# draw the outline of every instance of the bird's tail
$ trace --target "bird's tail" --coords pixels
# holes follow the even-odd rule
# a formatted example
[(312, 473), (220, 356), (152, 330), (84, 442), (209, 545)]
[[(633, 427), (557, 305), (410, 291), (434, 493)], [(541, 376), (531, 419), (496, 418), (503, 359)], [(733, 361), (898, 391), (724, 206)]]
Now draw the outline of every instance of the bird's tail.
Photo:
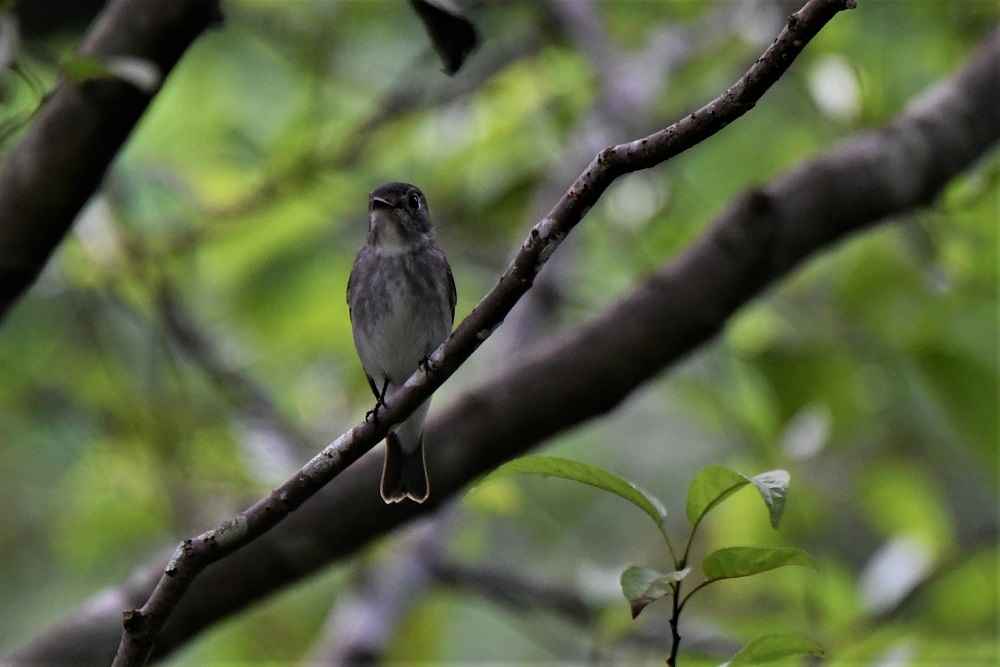
[(429, 484), (424, 460), (423, 437), (421, 432), (415, 451), (409, 453), (403, 450), (397, 433), (390, 433), (386, 440), (386, 453), (380, 492), (385, 503), (396, 503), (408, 498), (418, 503), (424, 503), (429, 495)]

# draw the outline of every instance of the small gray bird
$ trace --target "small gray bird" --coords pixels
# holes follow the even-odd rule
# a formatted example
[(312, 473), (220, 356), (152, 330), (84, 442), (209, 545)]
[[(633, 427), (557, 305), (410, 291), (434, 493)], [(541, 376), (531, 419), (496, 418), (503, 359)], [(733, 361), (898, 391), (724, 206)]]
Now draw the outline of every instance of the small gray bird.
[[(366, 241), (357, 254), (348, 283), (347, 294), (355, 346), (370, 386), (376, 398), (376, 404), (370, 415), (377, 421), (379, 408), (386, 405), (385, 399), (418, 369), (451, 332), (455, 313), (456, 287), (446, 256), (436, 242), (425, 197), (417, 187), (406, 183), (392, 182), (378, 187), (369, 196), (369, 228)], [(386, 503), (398, 502), (407, 497), (421, 504), (429, 497), (429, 485), (424, 461), (423, 428), (430, 403), (429, 399), (388, 435), (380, 495)]]

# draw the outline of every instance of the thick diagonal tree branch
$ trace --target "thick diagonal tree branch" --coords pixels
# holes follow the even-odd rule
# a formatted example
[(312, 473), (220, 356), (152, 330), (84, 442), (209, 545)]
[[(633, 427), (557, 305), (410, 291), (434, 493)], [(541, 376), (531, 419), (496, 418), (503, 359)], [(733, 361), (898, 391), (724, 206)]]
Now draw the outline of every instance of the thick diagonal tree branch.
[(717, 99), (668, 128), (631, 143), (610, 147), (601, 152), (543, 220), (535, 225), (513, 261), (499, 281), (429, 360), (428, 372), (417, 371), (402, 388), (389, 397), (388, 407), (380, 412), (379, 423), (363, 421), (328, 445), (292, 478), (234, 518), (216, 528), (181, 543), (145, 605), (125, 612), (124, 631), (114, 665), (144, 665), (157, 637), (195, 577), (208, 566), (235, 552), (275, 526), (386, 436), (390, 427), (403, 420), (435, 391), (487, 339), (531, 285), (535, 276), (558, 246), (612, 182), (621, 175), (656, 165), (703, 141), (750, 110), (788, 68), (809, 41), (840, 11), (854, 6), (854, 0), (810, 0), (791, 17), (782, 32), (745, 75)]
[[(108, 168), (154, 95), (115, 77), (99, 77), (83, 81), (61, 80), (34, 124), (6, 158), (0, 171), (0, 320), (35, 279), (70, 228), (76, 216), (100, 184)], [(81, 55), (106, 61), (124, 57), (140, 60), (156, 69), (161, 81), (168, 74), (188, 47), (209, 25), (222, 19), (218, 0), (111, 0), (88, 32), (80, 49)]]
[[(385, 506), (377, 492), (382, 463), (376, 451), (363, 458), (350, 472), (324, 488), (277, 527), (242, 550), (204, 570), (161, 633), (155, 656), (169, 654), (212, 624), (336, 560), (345, 557), (417, 515), (427, 513), (495, 465), (519, 455), (556, 433), (610, 411), (644, 382), (712, 337), (738, 308), (811, 255), (877, 223), (929, 203), (953, 177), (986, 155), (1000, 138), (1000, 118), (995, 103), (1000, 96), (1000, 31), (994, 33), (960, 74), (926, 92), (889, 126), (858, 136), (738, 199), (722, 213), (701, 240), (615, 305), (587, 324), (530, 350), (512, 366), (485, 377), (427, 423), (428, 461), (434, 492), (428, 505)], [(12, 664), (71, 661), (79, 665), (104, 665), (113, 656), (120, 632), (120, 607), (141, 603), (155, 585), (161, 563), (142, 570), (120, 586), (98, 593), (66, 622), (8, 657)]]

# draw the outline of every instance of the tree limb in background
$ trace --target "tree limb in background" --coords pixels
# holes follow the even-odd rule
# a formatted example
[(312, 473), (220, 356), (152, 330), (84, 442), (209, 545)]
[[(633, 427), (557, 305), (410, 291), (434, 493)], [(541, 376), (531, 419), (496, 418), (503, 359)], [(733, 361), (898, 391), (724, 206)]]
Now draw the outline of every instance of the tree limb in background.
[(327, 446), (287, 481), (229, 521), (180, 544), (147, 602), (139, 609), (126, 610), (122, 640), (113, 665), (144, 665), (160, 632), (196, 576), (208, 566), (228, 556), (270, 530), (385, 437), (392, 426), (402, 421), (431, 395), (488, 338), (531, 285), (538, 272), (558, 246), (615, 179), (627, 173), (654, 166), (707, 139), (750, 110), (788, 68), (809, 41), (840, 11), (854, 6), (854, 0), (810, 0), (788, 20), (788, 24), (747, 73), (717, 99), (668, 128), (631, 143), (610, 147), (601, 152), (543, 220), (534, 226), (514, 260), (500, 280), (429, 359), (426, 371), (418, 369), (404, 385), (389, 397), (377, 423), (362, 421)]
[(49, 0), (45, 2), (32, 2), (28, 0), (14, 1), (13, 12), (17, 18), (20, 28), (29, 40), (66, 31), (81, 32), (87, 27), (105, 4), (105, 0)]
[(433, 591), (435, 581), (425, 561), (441, 559), (443, 546), (448, 543), (456, 521), (455, 512), (439, 512), (423, 521), (411, 525), (390, 556), (363, 565), (353, 577), (354, 581), (339, 592), (319, 639), (301, 663), (309, 665), (345, 666), (380, 664), (388, 647), (412, 609)]
[[(599, 634), (604, 612), (611, 606), (625, 607), (618, 594), (611, 600), (579, 591), (570, 585), (532, 576), (530, 572), (497, 570), (493, 568), (459, 563), (448, 556), (446, 548), (455, 525), (461, 525), (465, 518), (459, 506), (451, 505), (447, 510), (435, 513), (426, 520), (414, 523), (394, 546), (392, 555), (364, 565), (354, 577), (355, 581), (342, 590), (318, 642), (300, 663), (310, 665), (348, 666), (381, 663), (410, 611), (441, 586), (460, 594), (482, 598), (502, 607), (542, 644), (551, 644), (551, 637), (540, 631), (538, 620), (547, 617), (565, 620), (585, 638)], [(670, 648), (669, 639), (657, 628), (632, 625), (626, 633), (616, 637), (609, 649), (625, 646), (654, 655), (665, 655)], [(742, 646), (741, 642), (689, 629), (685, 639), (693, 651), (721, 657), (735, 654)], [(581, 655), (581, 643), (574, 641), (569, 645), (547, 646), (559, 660), (601, 662), (611, 659), (612, 654), (589, 647), (587, 655)]]
[[(513, 366), (487, 376), (428, 421), (426, 436), (436, 444), (427, 453), (435, 491), (427, 505), (386, 506), (377, 493), (382, 464), (380, 451), (365, 457), (346, 475), (326, 487), (266, 535), (203, 571), (160, 635), (154, 657), (165, 657), (208, 627), (273, 592), (351, 554), (415, 516), (428, 513), (486, 471), (538, 445), (553, 434), (610, 411), (641, 384), (712, 337), (733, 313), (772, 282), (814, 253), (891, 216), (902, 214), (932, 201), (950, 179), (986, 155), (1000, 137), (1000, 122), (995, 103), (1000, 96), (1000, 31), (996, 31), (961, 73), (921, 95), (897, 120), (882, 129), (861, 134), (742, 197), (723, 212), (700, 241), (604, 313), (583, 326), (533, 348)], [(152, 573), (156, 566), (144, 568), (121, 585), (98, 593), (60, 625), (8, 657), (13, 663), (73, 661), (76, 665), (107, 665), (120, 638), (120, 608), (145, 600), (157, 580)]]
[(155, 309), (158, 324), (180, 354), (198, 367), (204, 375), (227, 400), (233, 411), (231, 419), (241, 433), (244, 450), (251, 449), (251, 443), (256, 440), (266, 443), (269, 466), (278, 468), (281, 472), (266, 478), (268, 483), (274, 483), (296, 469), (303, 456), (314, 451), (309, 436), (285, 417), (277, 402), (265, 387), (227, 358), (221, 346), (197, 320), (176, 293), (173, 284), (163, 279), (156, 294)]
[[(520, 620), (531, 623), (535, 614), (543, 613), (560, 618), (578, 627), (584, 637), (595, 637), (600, 631), (602, 614), (610, 605), (573, 588), (534, 578), (522, 571), (504, 571), (464, 565), (438, 555), (435, 559), (419, 553), (423, 567), (428, 569), (438, 583), (458, 592), (482, 597), (505, 608)], [(646, 651), (651, 659), (662, 658), (670, 649), (669, 633), (664, 633), (657, 625), (643, 627), (635, 623), (626, 633), (613, 639), (614, 646), (628, 646)], [(729, 638), (689, 628), (685, 634), (685, 642), (691, 652), (705, 654), (723, 659), (735, 654), (744, 644)], [(607, 654), (589, 655), (587, 662), (614, 662), (614, 656)], [(616, 596), (611, 605), (623, 605)], [(570, 661), (581, 662), (581, 656), (574, 656)], [(668, 618), (664, 616), (662, 620), (665, 626)]]
[[(36, 121), (4, 161), (0, 176), (0, 320), (34, 281), (88, 199), (100, 185), (105, 172), (156, 92), (146, 92), (121, 77), (97, 76), (77, 80), (64, 76)], [(127, 58), (155, 70), (161, 82), (194, 40), (209, 26), (222, 18), (218, 0), (111, 0), (87, 34), (80, 49), (81, 58), (106, 64), (115, 59)]]

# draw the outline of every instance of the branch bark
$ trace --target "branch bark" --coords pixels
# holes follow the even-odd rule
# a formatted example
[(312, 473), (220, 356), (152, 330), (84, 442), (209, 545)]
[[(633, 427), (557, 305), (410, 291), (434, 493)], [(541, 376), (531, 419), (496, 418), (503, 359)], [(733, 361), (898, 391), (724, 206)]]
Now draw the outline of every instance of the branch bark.
[[(204, 569), (161, 632), (154, 657), (164, 657), (209, 626), (277, 590), (352, 552), (418, 515), (429, 513), (484, 472), (538, 445), (553, 434), (610, 411), (641, 384), (712, 337), (738, 308), (807, 257), (881, 221), (929, 203), (953, 177), (988, 153), (1000, 137), (1000, 118), (994, 102), (1000, 98), (1000, 34), (997, 30), (959, 75), (927, 91), (889, 126), (856, 137), (734, 201), (696, 244), (618, 303), (584, 326), (532, 348), (512, 366), (489, 375), (428, 422), (428, 466), (435, 492), (428, 505), (384, 505), (377, 492), (382, 462), (378, 451), (363, 458), (335, 483), (326, 486), (281, 524), (245, 548)], [(103, 665), (113, 656), (120, 629), (119, 609), (147, 598), (157, 579), (145, 568), (123, 585), (99, 593), (63, 624), (7, 658), (14, 664), (50, 661)]]
[[(70, 228), (78, 213), (100, 184), (107, 169), (154, 96), (118, 78), (102, 78), (78, 82), (67, 79), (61, 80), (39, 117), (0, 167), (0, 288), (0, 320), (38, 276), (50, 256)], [(97, 18), (80, 47), (80, 55), (104, 59), (127, 56), (155, 65), (162, 81), (194, 40), (209, 26), (223, 17), (217, 0), (112, 0)]]

